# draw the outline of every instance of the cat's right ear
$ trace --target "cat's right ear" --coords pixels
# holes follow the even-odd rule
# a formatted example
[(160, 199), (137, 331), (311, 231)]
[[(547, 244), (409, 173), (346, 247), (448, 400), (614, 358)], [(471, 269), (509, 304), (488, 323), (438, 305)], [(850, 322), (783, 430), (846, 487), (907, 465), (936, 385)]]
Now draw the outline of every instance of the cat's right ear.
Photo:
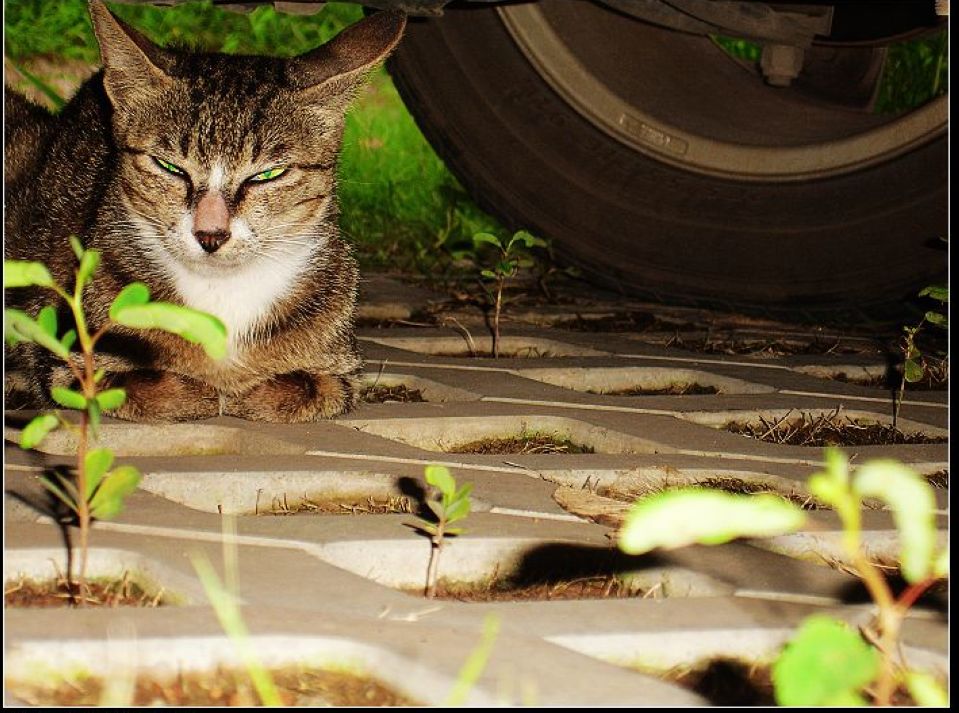
[(101, 0), (90, 0), (89, 7), (95, 34), (99, 44), (104, 73), (104, 87), (114, 106), (127, 104), (152, 96), (170, 86), (173, 80), (162, 71), (158, 61), (160, 50), (148, 40), (115, 17)]

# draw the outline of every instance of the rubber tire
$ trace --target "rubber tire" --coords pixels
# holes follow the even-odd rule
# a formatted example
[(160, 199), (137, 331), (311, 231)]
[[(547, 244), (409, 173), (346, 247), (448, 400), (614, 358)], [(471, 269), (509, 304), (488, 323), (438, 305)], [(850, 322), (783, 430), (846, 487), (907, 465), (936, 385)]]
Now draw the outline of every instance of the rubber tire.
[(851, 323), (896, 316), (906, 297), (946, 274), (946, 258), (936, 241), (947, 229), (947, 147), (945, 135), (887, 163), (854, 173), (813, 181), (786, 183), (739, 182), (683, 171), (642, 155), (606, 135), (580, 116), (545, 83), (514, 43), (495, 11), (489, 8), (447, 7), (443, 17), (410, 21), (405, 38), (387, 66), (403, 98), (427, 139), (479, 204), (513, 229), (526, 228), (553, 239), (560, 257), (582, 268), (587, 276), (630, 295), (664, 302), (759, 313), (780, 318)]

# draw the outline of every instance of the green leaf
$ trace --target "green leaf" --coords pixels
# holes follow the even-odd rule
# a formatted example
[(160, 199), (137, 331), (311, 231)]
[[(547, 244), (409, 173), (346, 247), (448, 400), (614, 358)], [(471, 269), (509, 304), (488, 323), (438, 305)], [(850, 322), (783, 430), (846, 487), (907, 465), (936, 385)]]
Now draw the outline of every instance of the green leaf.
[(117, 310), (113, 317), (114, 321), (125, 326), (141, 329), (159, 329), (176, 334), (191, 342), (200, 344), (211, 359), (221, 359), (227, 354), (227, 335), (225, 326), (218, 318), (199, 311), (165, 302), (151, 302), (146, 304), (130, 305)]
[(149, 302), (150, 292), (149, 288), (142, 282), (134, 282), (123, 288), (114, 300), (109, 310), (109, 317), (115, 321), (118, 312), (127, 307), (147, 304)]
[(45, 476), (40, 478), (41, 485), (50, 492), (74, 512), (78, 512), (78, 506), (70, 500), (70, 498), (58, 487)]
[(749, 495), (736, 495), (700, 488), (691, 488), (664, 492), (644, 498), (632, 506), (619, 537), (619, 548), (629, 554), (641, 554), (657, 548), (672, 549), (695, 543), (708, 544), (722, 544), (738, 537), (760, 537), (777, 535), (799, 529), (805, 521), (805, 516), (800, 508), (779, 496), (771, 494)]
[(89, 501), (91, 497), (96, 490), (101, 481), (103, 476), (113, 463), (114, 455), (112, 451), (106, 448), (97, 448), (89, 451), (84, 459), (86, 476), (86, 499)]
[(924, 375), (924, 370), (921, 364), (912, 359), (906, 359), (904, 366), (904, 373), (906, 381), (910, 383), (921, 381)]
[(55, 339), (57, 335), (57, 318), (56, 309), (49, 305), (42, 308), (38, 314), (36, 320), (41, 329)]
[(938, 578), (948, 578), (950, 566), (949, 559), (949, 550), (948, 545), (936, 558), (933, 564), (933, 568), (932, 575)]
[(873, 460), (857, 468), (852, 486), (861, 497), (877, 497), (891, 508), (901, 541), (900, 564), (903, 577), (910, 583), (916, 583), (928, 577), (932, 571), (936, 536), (934, 513), (936, 506), (932, 487), (915, 471), (893, 460)]
[(927, 311), (925, 314), (925, 319), (932, 324), (944, 328), (948, 326), (948, 318), (944, 315), (938, 312), (932, 311)]
[(928, 296), (933, 299), (944, 303), (949, 301), (948, 291), (948, 287), (944, 285), (930, 285), (920, 291), (918, 296)]
[(858, 704), (858, 692), (875, 679), (878, 673), (880, 660), (878, 652), (862, 640), (861, 636), (843, 622), (824, 615), (814, 615), (805, 620), (794, 638), (786, 646), (771, 668), (777, 703), (783, 706), (815, 706), (848, 704)]
[(456, 491), (456, 483), (448, 468), (436, 465), (428, 465), (425, 469), (425, 478), (427, 483), (437, 488), (445, 495), (453, 495)]
[(418, 518), (418, 522), (414, 526), (432, 535), (437, 535), (437, 527), (435, 523), (432, 523)]
[(468, 497), (461, 499), (454, 499), (453, 501), (446, 510), (447, 522), (451, 523), (466, 518), (469, 512), (471, 504)]
[(24, 449), (28, 449), (36, 447), (49, 433), (57, 427), (59, 423), (59, 419), (53, 414), (40, 414), (32, 419), (23, 429), (21, 433), (20, 443), (20, 447)]
[(100, 252), (96, 250), (86, 250), (80, 259), (80, 264), (77, 271), (77, 282), (81, 290), (86, 286), (99, 264), (100, 260)]
[(426, 501), (426, 504), (429, 508), (436, 516), (440, 521), (444, 520), (446, 517), (446, 511), (443, 505), (439, 502), (431, 499)]
[(126, 400), (126, 394), (124, 388), (113, 388), (102, 391), (96, 395), (96, 400), (101, 410), (106, 411), (115, 410), (124, 404)]
[(497, 277), (496, 273), (488, 269), (484, 269), (480, 271), (482, 276), (489, 279), (494, 279)]
[(87, 402), (86, 407), (89, 419), (90, 428), (94, 438), (98, 438), (99, 428), (101, 420), (101, 410), (99, 404), (95, 399), (92, 399)]
[(937, 707), (946, 708), (949, 704), (948, 695), (944, 687), (931, 675), (919, 672), (907, 671), (905, 675), (905, 682), (910, 694), (916, 705), (924, 707)]
[(70, 329), (60, 338), (60, 343), (65, 350), (69, 351), (75, 342), (77, 338), (77, 333), (75, 329)]
[(79, 239), (76, 236), (72, 235), (68, 239), (71, 247), (73, 251), (76, 256), (78, 261), (82, 260), (85, 251)]
[(46, 266), (39, 262), (12, 260), (4, 260), (3, 274), (4, 280), (4, 289), (33, 286), (50, 287), (54, 284), (50, 273)]
[(546, 248), (547, 244), (546, 241), (534, 236), (527, 231), (522, 230), (514, 233), (508, 245), (507, 250), (513, 246), (517, 242), (521, 242), (528, 250), (537, 247)]
[(99, 384), (102, 380), (106, 374), (106, 370), (104, 368), (100, 368), (95, 371), (94, 376), (94, 383)]
[(19, 339), (33, 342), (49, 350), (59, 357), (65, 359), (69, 358), (69, 353), (57, 339), (49, 335), (36, 321), (23, 311), (8, 307), (4, 312), (4, 328), (5, 334), (12, 331)]
[(80, 393), (64, 387), (51, 387), (51, 395), (54, 401), (67, 408), (82, 410), (87, 409), (87, 401), (84, 395)]
[(455, 536), (461, 534), (466, 531), (462, 528), (445, 528), (444, 534), (448, 536)]
[(474, 247), (478, 247), (483, 244), (490, 244), (502, 250), (503, 249), (503, 245), (499, 238), (489, 233), (483, 232), (473, 234), (472, 240)]
[(101, 519), (110, 519), (116, 516), (122, 509), (124, 498), (137, 487), (141, 479), (141, 474), (135, 467), (127, 465), (118, 467), (104, 477), (99, 487), (90, 500), (90, 508), (92, 516)]

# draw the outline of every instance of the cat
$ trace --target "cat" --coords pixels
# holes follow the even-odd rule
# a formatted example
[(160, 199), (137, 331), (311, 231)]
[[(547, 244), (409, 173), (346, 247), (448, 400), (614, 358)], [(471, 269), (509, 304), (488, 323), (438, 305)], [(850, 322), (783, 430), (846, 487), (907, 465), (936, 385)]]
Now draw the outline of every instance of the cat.
[[(143, 280), (156, 298), (217, 315), (228, 328), (228, 357), (214, 362), (197, 346), (163, 332), (111, 329), (98, 345), (98, 365), (107, 371), (100, 388), (126, 388), (127, 402), (112, 415), (133, 421), (182, 421), (221, 415), (275, 422), (308, 422), (343, 414), (356, 404), (360, 359), (353, 330), (358, 274), (350, 249), (338, 236), (335, 174), (347, 107), (364, 79), (397, 45), (406, 23), (402, 12), (388, 11), (372, 14), (313, 51), (288, 59), (192, 52), (159, 48), (111, 14), (101, 0), (90, 0), (89, 7), (104, 68), (87, 81), (56, 116), (8, 90), (6, 94), (5, 259), (42, 261), (61, 284), (72, 285), (76, 262), (67, 237), (77, 235), (85, 247), (102, 251), (102, 263), (83, 300), (92, 331), (104, 324), (111, 301), (125, 284)], [(8, 366), (25, 373), (28, 392), (18, 406), (49, 407), (49, 387), (73, 383), (68, 367), (34, 345), (20, 343), (8, 351)], [(48, 291), (10, 290), (6, 303), (34, 313), (52, 300)]]

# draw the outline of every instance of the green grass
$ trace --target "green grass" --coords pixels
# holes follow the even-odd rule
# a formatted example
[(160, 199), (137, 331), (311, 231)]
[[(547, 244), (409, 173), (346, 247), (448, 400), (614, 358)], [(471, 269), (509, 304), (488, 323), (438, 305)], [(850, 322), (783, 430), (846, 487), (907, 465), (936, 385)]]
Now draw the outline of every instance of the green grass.
[[(455, 251), (469, 248), (474, 231), (503, 232), (497, 222), (478, 208), (428, 144), (402, 102), (387, 72), (378, 70), (348, 116), (339, 176), (342, 232), (356, 247), (362, 266), (438, 276), (449, 271)], [(316, 47), (362, 16), (362, 7), (351, 3), (328, 3), (318, 15), (296, 16), (277, 12), (265, 5), (245, 15), (216, 8), (208, 0), (165, 8), (143, 5), (111, 5), (116, 14), (160, 45), (186, 45), (214, 51), (292, 56)], [(100, 59), (84, 0), (6, 0), (6, 55), (14, 61), (37, 55), (53, 55), (94, 63)]]

